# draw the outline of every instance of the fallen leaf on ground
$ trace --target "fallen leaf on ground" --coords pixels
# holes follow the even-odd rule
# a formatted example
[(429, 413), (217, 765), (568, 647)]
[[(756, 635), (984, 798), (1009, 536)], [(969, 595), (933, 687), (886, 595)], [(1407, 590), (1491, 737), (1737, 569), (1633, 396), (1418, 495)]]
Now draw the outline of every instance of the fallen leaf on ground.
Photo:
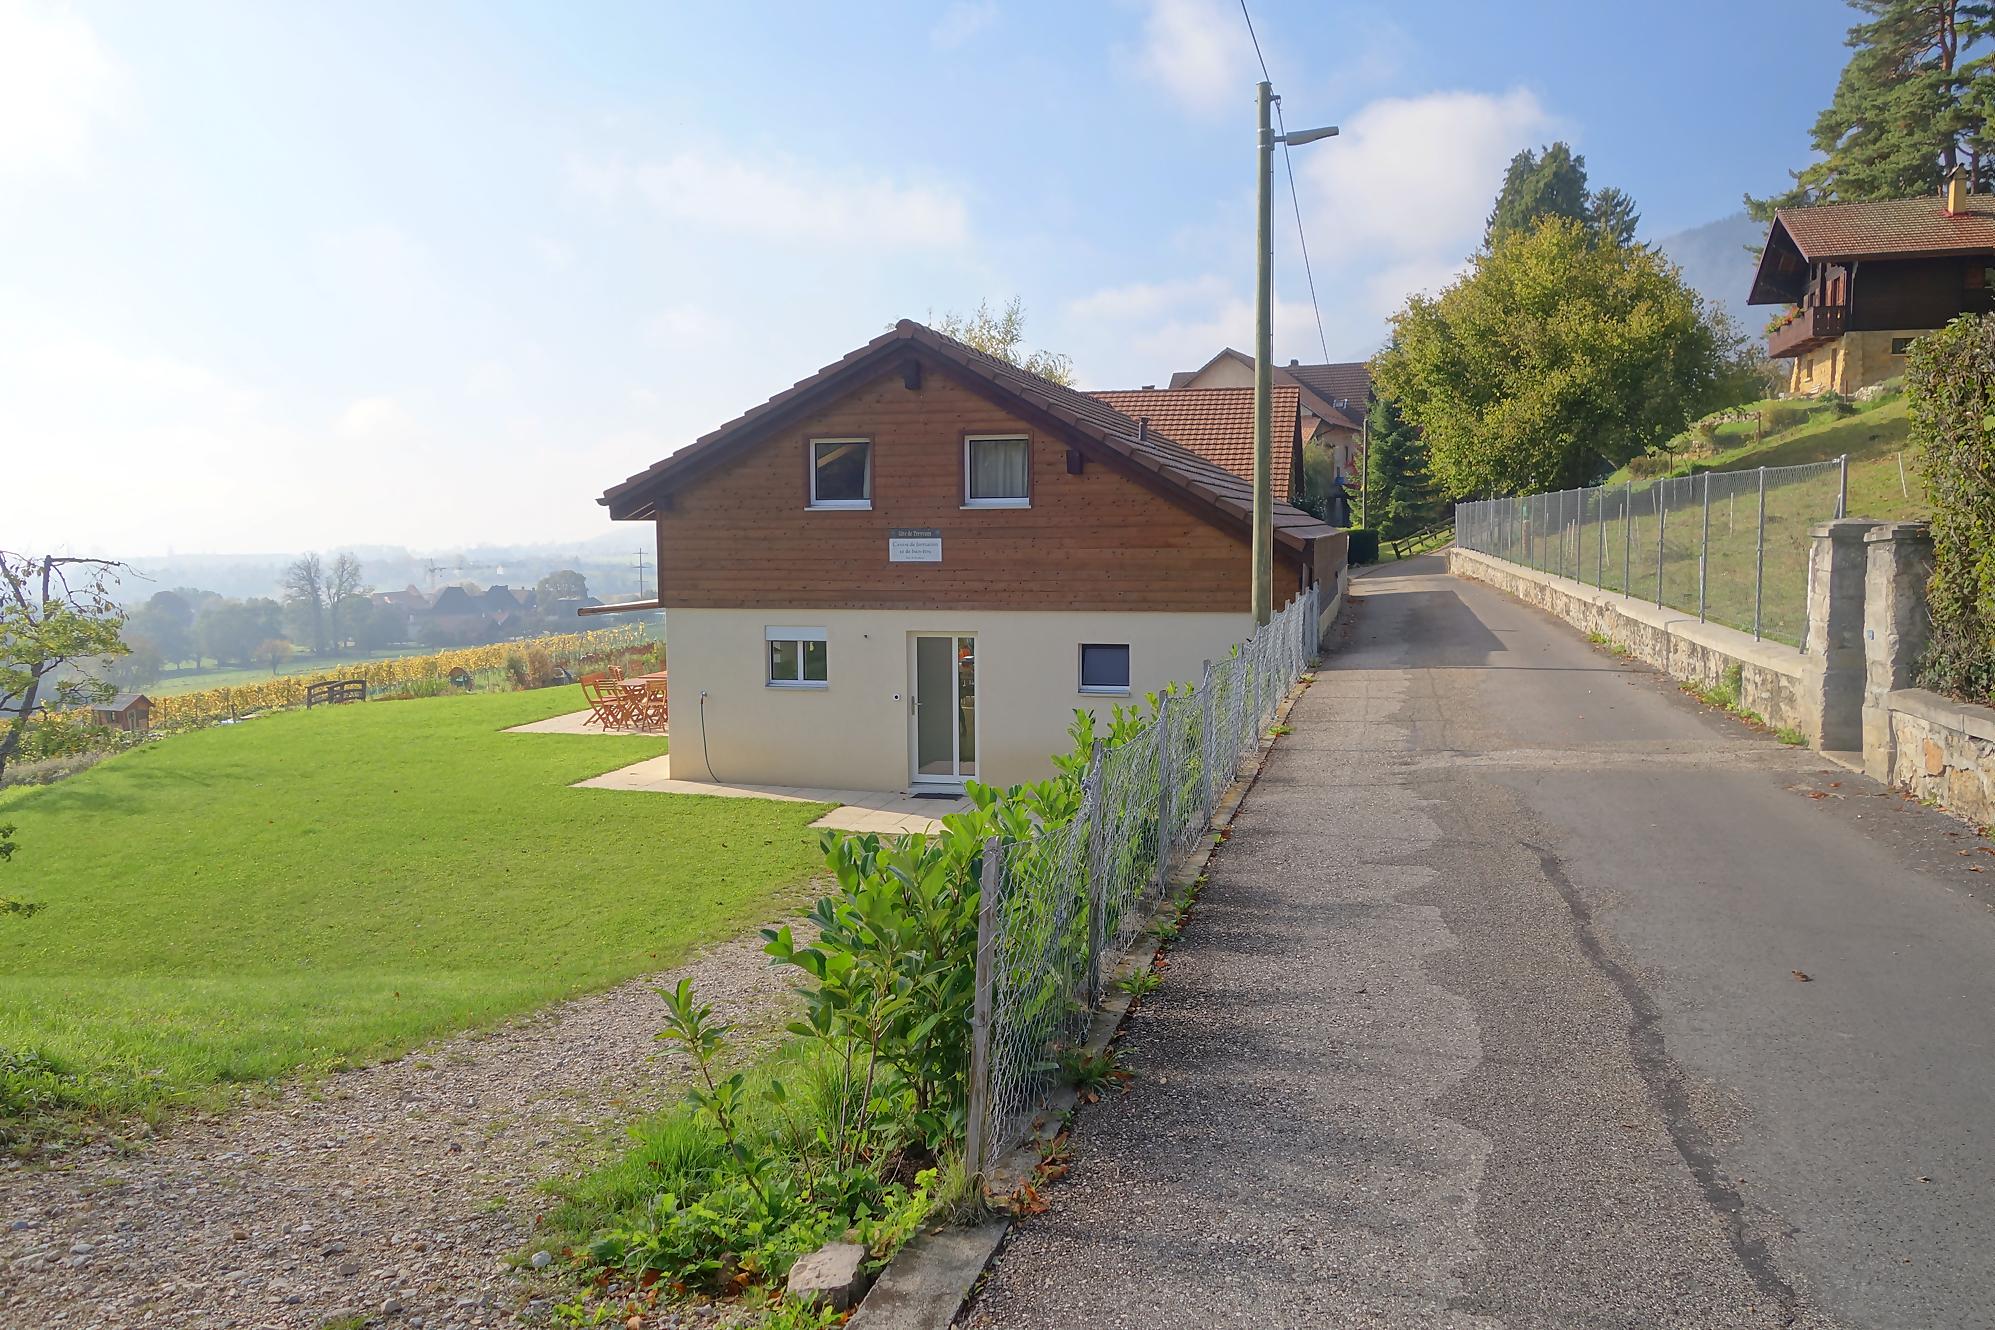
[(1801, 982), (1812, 982), (1811, 976), (1797, 969), (1791, 972), (1794, 979)]

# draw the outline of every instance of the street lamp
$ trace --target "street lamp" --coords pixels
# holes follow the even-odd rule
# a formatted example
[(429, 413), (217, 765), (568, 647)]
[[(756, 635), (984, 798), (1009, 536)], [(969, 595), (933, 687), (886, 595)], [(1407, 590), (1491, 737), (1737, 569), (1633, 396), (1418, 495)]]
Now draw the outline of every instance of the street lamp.
[(1257, 626), (1269, 622), (1272, 616), (1271, 379), (1272, 364), (1271, 325), (1272, 311), (1272, 150), (1277, 143), (1296, 147), (1337, 135), (1336, 126), (1274, 134), (1270, 115), (1275, 99), (1270, 81), (1257, 84), (1258, 122), (1257, 181), (1257, 255), (1252, 552), (1253, 562), (1252, 609)]

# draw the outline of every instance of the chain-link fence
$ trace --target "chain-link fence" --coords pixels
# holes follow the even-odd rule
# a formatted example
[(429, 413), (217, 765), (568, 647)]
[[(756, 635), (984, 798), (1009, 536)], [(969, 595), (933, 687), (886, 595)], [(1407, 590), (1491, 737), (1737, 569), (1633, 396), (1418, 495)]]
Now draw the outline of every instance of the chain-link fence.
[(1805, 633), (1807, 572), (1812, 526), (1845, 515), (1847, 504), (1847, 457), (1817, 463), (1660, 479), (1644, 486), (1598, 487), (1456, 504), (1456, 541), (1459, 546), (1681, 611), (1798, 647)]
[(1228, 658), (1209, 665), (1197, 686), (1162, 697), (1154, 720), (1124, 744), (1096, 744), (1076, 815), (1066, 823), (1025, 839), (987, 843), (982, 874), (967, 1150), (969, 1168), (980, 1173), (1023, 1134), (1050, 1089), (1059, 1082), (1063, 1057), (1083, 1040), (1112, 968), (1143, 926), (1145, 908), (1186, 853), (1205, 839), (1218, 801), (1270, 725), (1278, 705), (1317, 654), (1323, 587), (1312, 587), (1260, 628)]

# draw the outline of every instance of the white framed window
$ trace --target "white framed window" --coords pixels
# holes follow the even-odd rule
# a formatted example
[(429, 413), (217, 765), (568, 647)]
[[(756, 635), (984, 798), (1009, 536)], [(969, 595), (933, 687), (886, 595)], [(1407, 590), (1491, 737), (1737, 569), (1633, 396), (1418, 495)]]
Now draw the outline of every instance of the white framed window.
[(1029, 508), (1029, 439), (1022, 435), (970, 435), (965, 437), (965, 508)]
[(765, 627), (767, 667), (767, 685), (771, 687), (820, 689), (828, 687), (828, 634), (824, 628), (780, 626)]
[(1130, 691), (1130, 647), (1126, 644), (1082, 644), (1079, 649), (1080, 692), (1127, 695)]
[(809, 441), (810, 461), (810, 507), (822, 509), (871, 509), (871, 441), (863, 438), (814, 438)]

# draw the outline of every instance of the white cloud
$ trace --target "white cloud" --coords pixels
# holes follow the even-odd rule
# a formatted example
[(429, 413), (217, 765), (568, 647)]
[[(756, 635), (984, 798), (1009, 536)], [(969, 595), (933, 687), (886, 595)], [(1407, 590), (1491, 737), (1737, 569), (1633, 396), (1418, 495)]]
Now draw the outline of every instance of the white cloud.
[(70, 9), (28, 0), (0, 0), (0, 176), (46, 169), (69, 172), (82, 170), (95, 125), (115, 109), (125, 90), (124, 74), (86, 22)]
[(633, 195), (665, 218), (724, 233), (804, 245), (961, 247), (968, 239), (968, 206), (954, 191), (937, 186), (904, 183), (849, 171), (830, 171), (802, 162), (758, 154), (751, 159), (686, 150), (661, 161), (632, 164), (621, 160), (571, 162), (570, 179), (578, 190), (611, 206)]
[[(1198, 368), (1226, 345), (1251, 353), (1254, 322), (1252, 294), (1245, 284), (1210, 275), (1159, 283), (1138, 283), (1104, 289), (1071, 301), (1062, 310), (1067, 332), (1061, 345), (1070, 347), (1084, 383), (1097, 386), (1125, 387), (1167, 383), (1171, 372)], [(1278, 360), (1320, 358), (1313, 314), (1308, 304), (1276, 299), (1273, 340)]]
[(1217, 0), (1148, 0), (1140, 45), (1124, 57), (1137, 75), (1156, 81), (1188, 108), (1203, 115), (1231, 108), (1251, 109), (1253, 84), (1259, 80), (1259, 67), (1240, 11)]
[(953, 50), (962, 47), (987, 28), (997, 19), (999, 10), (994, 0), (954, 0), (944, 11), (930, 32), (931, 44), (940, 49)]
[(408, 411), (391, 396), (370, 396), (354, 400), (342, 412), (339, 424), (340, 431), (350, 437), (374, 440), (405, 437), (413, 430), (414, 420)]
[(545, 236), (537, 236), (532, 239), (532, 246), (537, 256), (547, 269), (554, 272), (562, 272), (571, 269), (575, 262), (574, 252), (568, 244), (558, 239)]
[(1459, 258), (1479, 243), (1484, 219), (1512, 154), (1554, 130), (1557, 124), (1531, 91), (1522, 88), (1499, 94), (1458, 91), (1372, 101), (1341, 127), (1341, 136), (1296, 155), (1298, 177), (1313, 186), (1313, 214), (1323, 218), (1329, 241), (1401, 255), (1445, 251)]

